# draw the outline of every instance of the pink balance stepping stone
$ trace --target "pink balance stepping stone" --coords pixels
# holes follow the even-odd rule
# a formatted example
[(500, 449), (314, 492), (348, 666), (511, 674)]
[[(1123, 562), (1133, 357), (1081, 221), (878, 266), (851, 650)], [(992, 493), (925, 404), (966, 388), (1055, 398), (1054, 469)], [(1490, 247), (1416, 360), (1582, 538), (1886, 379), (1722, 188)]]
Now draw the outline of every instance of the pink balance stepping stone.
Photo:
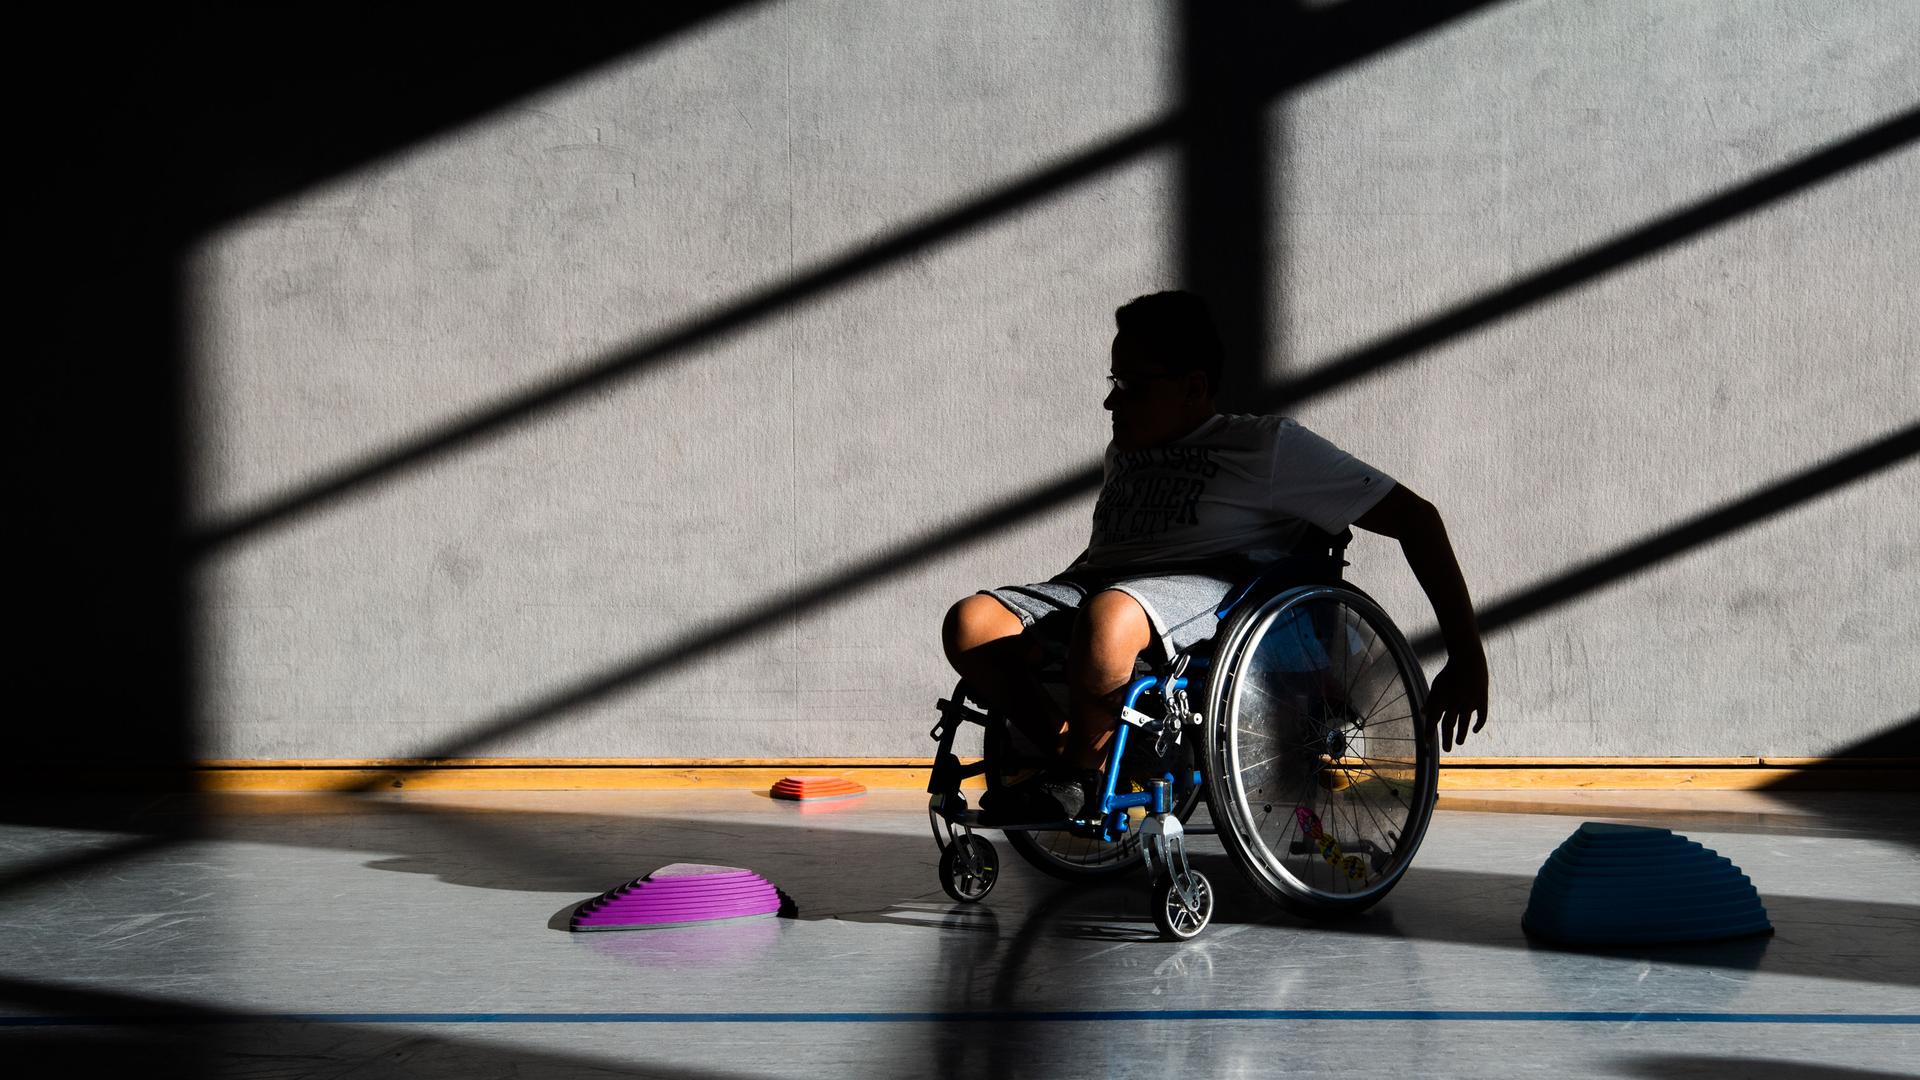
[(777, 781), (771, 788), (770, 794), (772, 798), (801, 801), (823, 801), (856, 797), (866, 794), (866, 788), (862, 785), (840, 777), (828, 776), (790, 776)]
[(713, 865), (676, 863), (658, 869), (644, 877), (612, 889), (581, 906), (571, 918), (570, 928), (575, 931), (592, 931), (663, 928), (772, 917), (780, 913), (787, 899), (770, 883), (749, 869)]

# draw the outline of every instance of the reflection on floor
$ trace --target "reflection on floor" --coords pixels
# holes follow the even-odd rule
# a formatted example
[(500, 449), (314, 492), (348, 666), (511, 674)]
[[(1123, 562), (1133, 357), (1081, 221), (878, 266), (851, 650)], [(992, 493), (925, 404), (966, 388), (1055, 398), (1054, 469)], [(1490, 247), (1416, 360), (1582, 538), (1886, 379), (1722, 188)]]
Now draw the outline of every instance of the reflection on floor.
[[(1780, 1014), (1822, 1014), (1833, 1020), (1920, 1014), (1920, 801), (1908, 795), (1627, 792), (1448, 792), (1413, 870), (1386, 902), (1350, 924), (1312, 925), (1270, 908), (1209, 838), (1195, 856), (1220, 893), (1213, 926), (1179, 946), (1155, 939), (1142, 877), (1086, 887), (1057, 882), (1027, 867), (996, 834), (1005, 870), (983, 904), (956, 906), (940, 891), (922, 794), (892, 791), (810, 807), (746, 792), (706, 792), (485, 792), (177, 797), (80, 815), (43, 805), (0, 826), (5, 943), (0, 992), (6, 1050), (57, 1052), (68, 1066), (132, 1067), (144, 1075), (353, 1076), (1238, 1075), (1364, 1071), (1409, 1076), (1856, 1077), (1911, 1075), (1920, 1029), (1905, 1023), (1789, 1023)], [(1518, 926), (1534, 871), (1582, 819), (1665, 825), (1727, 855), (1755, 881), (1778, 933), (1772, 938), (1658, 950), (1575, 954), (1530, 943)], [(749, 866), (795, 898), (798, 917), (671, 930), (569, 935), (564, 927), (575, 904), (674, 861)], [(1676, 1024), (1656, 1013), (1712, 1014)]]

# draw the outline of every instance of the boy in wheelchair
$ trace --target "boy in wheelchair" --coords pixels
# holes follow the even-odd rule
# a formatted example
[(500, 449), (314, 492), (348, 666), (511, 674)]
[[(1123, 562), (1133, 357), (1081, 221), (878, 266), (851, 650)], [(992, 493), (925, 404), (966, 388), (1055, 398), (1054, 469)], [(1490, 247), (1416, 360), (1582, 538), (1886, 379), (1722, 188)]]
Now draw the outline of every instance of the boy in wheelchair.
[[(1118, 723), (1122, 695), (1143, 658), (1167, 659), (1214, 635), (1222, 602), (1266, 564), (1343, 532), (1351, 525), (1396, 539), (1435, 611), (1448, 649), (1448, 663), (1433, 681), (1424, 713), (1448, 748), (1485, 724), (1488, 673), (1468, 591), (1436, 508), (1404, 486), (1286, 417), (1219, 414), (1214, 405), (1224, 352), (1203, 300), (1188, 292), (1163, 292), (1135, 299), (1117, 310), (1105, 407), (1112, 415), (1112, 433), (1088, 548), (1066, 570), (1048, 581), (982, 591), (953, 605), (943, 625), (943, 644), (951, 666), (1053, 764), (1023, 782), (991, 791), (981, 805), (983, 825), (1084, 818), (1096, 812), (1106, 749)], [(1067, 696), (1064, 709), (1041, 683), (1040, 668), (1063, 647)]]

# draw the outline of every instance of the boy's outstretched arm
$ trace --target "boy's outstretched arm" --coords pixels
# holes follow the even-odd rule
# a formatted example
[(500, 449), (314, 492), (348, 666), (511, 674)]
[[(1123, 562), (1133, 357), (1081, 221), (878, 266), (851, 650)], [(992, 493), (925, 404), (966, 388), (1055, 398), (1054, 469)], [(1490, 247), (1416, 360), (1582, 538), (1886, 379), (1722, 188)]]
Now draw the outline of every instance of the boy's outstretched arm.
[(1465, 743), (1470, 718), (1477, 716), (1470, 729), (1478, 733), (1486, 721), (1489, 679), (1485, 654), (1467, 588), (1437, 508), (1409, 489), (1397, 483), (1380, 502), (1352, 523), (1358, 527), (1399, 540), (1408, 563), (1433, 606), (1448, 653), (1447, 663), (1434, 679), (1426, 703), (1426, 720), (1438, 724), (1444, 748), (1450, 751), (1455, 743)]

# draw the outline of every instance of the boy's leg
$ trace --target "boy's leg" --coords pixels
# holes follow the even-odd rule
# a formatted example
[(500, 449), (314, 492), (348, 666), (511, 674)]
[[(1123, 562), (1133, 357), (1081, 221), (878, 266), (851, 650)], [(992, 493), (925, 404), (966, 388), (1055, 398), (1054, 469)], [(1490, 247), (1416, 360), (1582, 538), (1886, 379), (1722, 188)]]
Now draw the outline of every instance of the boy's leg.
[(1140, 653), (1152, 644), (1154, 629), (1138, 600), (1121, 591), (1110, 589), (1094, 594), (1082, 605), (1067, 659), (1071, 730), (1064, 762), (1072, 769), (1101, 770), (1106, 749), (1116, 727), (1119, 709)]
[(943, 644), (951, 666), (995, 705), (1006, 712), (1031, 744), (1055, 756), (1063, 752), (1068, 720), (1035, 675), (1044, 658), (1044, 647), (1028, 633), (1021, 619), (991, 595), (975, 594), (950, 607), (943, 626)]

